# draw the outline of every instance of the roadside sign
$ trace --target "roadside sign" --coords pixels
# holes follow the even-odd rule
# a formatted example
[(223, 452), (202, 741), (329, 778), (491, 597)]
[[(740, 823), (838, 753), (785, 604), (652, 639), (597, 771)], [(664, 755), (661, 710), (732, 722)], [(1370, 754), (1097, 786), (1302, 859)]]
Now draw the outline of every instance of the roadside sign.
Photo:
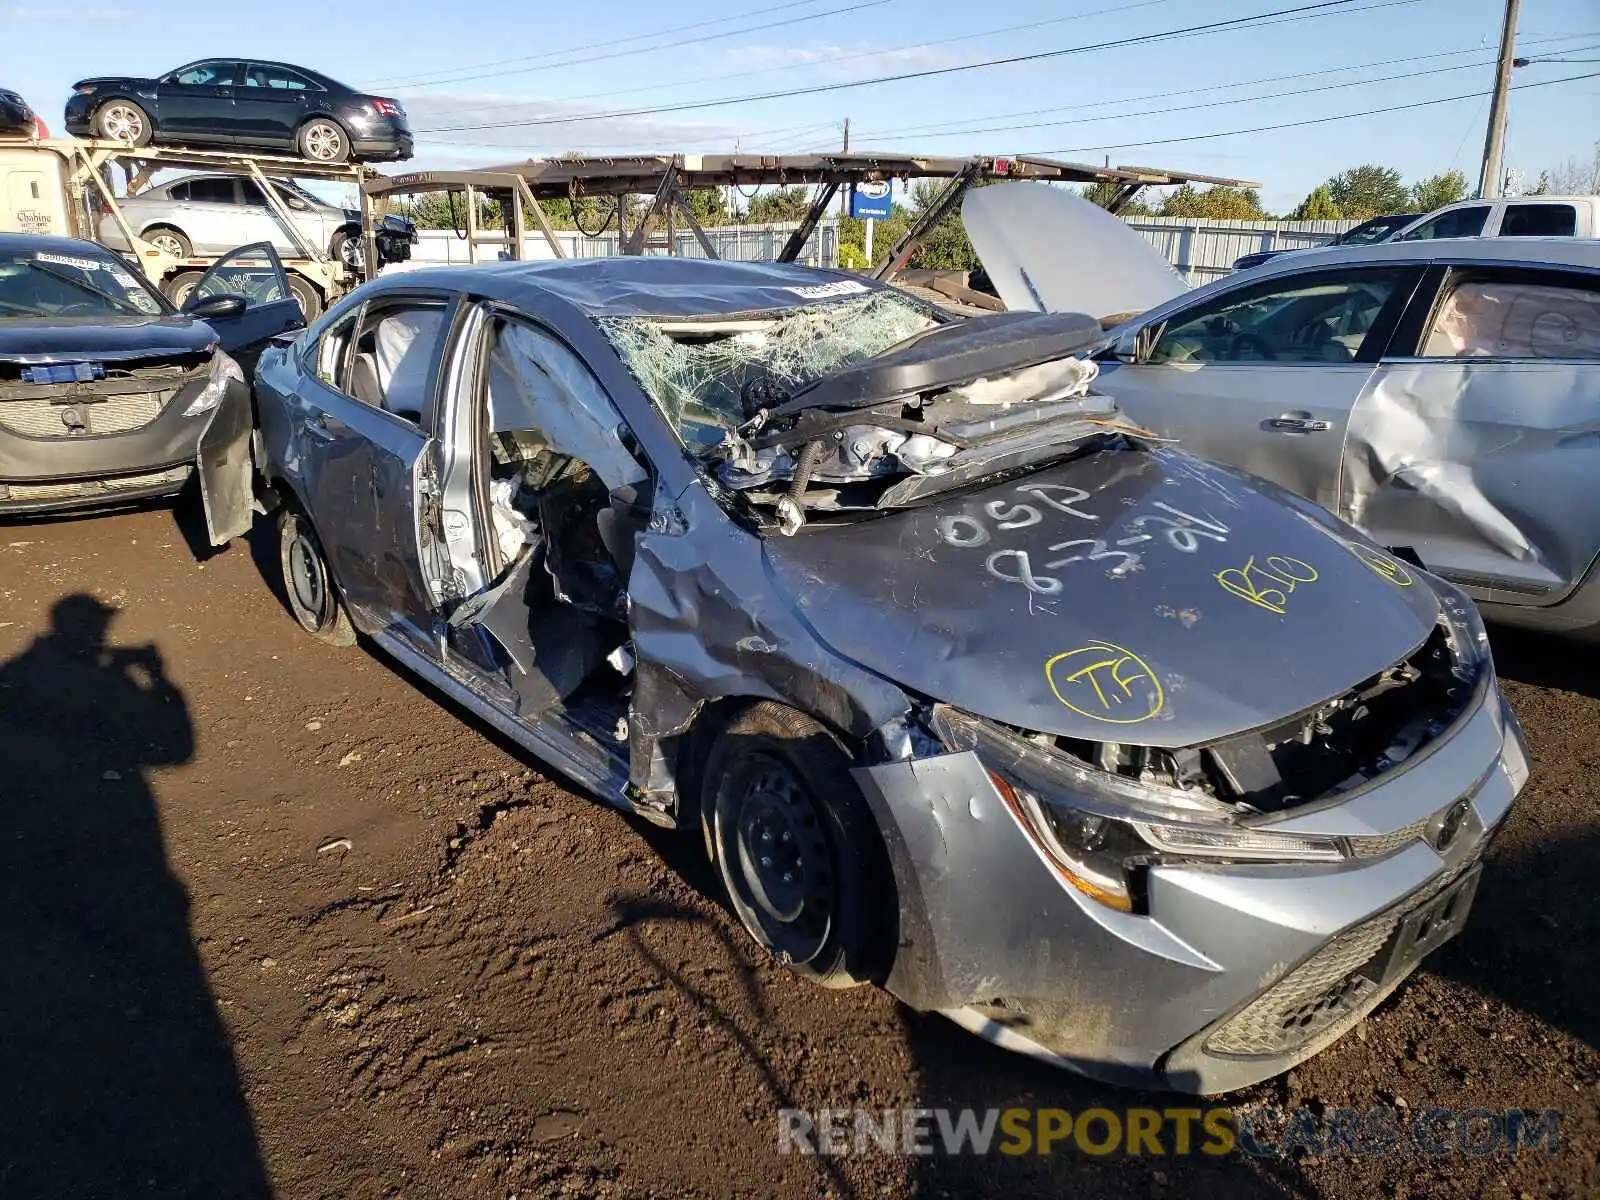
[(891, 184), (887, 181), (852, 184), (849, 211), (851, 216), (860, 219), (874, 218), (883, 219), (892, 216)]

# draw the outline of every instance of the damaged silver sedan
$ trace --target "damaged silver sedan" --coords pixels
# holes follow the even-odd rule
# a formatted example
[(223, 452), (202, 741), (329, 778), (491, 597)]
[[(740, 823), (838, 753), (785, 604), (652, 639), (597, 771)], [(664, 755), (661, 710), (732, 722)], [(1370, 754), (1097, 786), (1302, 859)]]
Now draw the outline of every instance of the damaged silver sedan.
[(995, 1042), (1110, 1081), (1217, 1093), (1270, 1077), (1335, 1041), (1463, 925), (1486, 847), (1528, 774), (1521, 734), (1501, 698), (1475, 609), (1456, 588), (1395, 559), (1306, 500), (1154, 443), (1090, 390), (1095, 322), (1069, 315), (1003, 314), (956, 323), (896, 292), (846, 276), (791, 267), (651, 258), (423, 270), (370, 283), (259, 365), (257, 460), (279, 499), (284, 576), (293, 615), (315, 637), (348, 644), (356, 632), (605, 801), (667, 827), (701, 830), (737, 915), (754, 939), (802, 976), (828, 986), (877, 981), (916, 1009), (941, 1011)]

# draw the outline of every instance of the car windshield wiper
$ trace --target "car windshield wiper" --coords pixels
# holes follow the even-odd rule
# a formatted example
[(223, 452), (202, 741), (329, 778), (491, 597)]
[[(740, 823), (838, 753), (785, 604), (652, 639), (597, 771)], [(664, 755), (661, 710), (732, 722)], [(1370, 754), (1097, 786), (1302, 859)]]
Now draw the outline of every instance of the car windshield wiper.
[(51, 269), (48, 265), (29, 260), (26, 265), (37, 271), (99, 298), (124, 311), (141, 315), (147, 315), (130, 301), (98, 288), (82, 279), (76, 278), (71, 274)]

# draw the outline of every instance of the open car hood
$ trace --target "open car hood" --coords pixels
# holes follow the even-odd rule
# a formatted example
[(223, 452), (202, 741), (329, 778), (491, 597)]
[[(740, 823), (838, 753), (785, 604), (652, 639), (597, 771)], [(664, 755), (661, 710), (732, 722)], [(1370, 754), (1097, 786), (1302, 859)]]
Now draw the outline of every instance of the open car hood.
[(1082, 312), (1099, 319), (1132, 315), (1157, 306), (1189, 290), (1186, 281), (1133, 229), (1111, 213), (1071, 193), (1038, 182), (1013, 182), (968, 190), (962, 206), (962, 218), (968, 237), (1002, 300), (1013, 311)]
[(1424, 580), (1304, 500), (1178, 451), (1109, 450), (920, 507), (839, 525), (811, 524), (797, 536), (766, 541), (768, 561), (818, 636), (838, 652), (913, 692), (1025, 730), (1092, 740), (1181, 748), (1227, 738), (1312, 709), (1404, 659), (1426, 639), (1440, 617), (1437, 596)]

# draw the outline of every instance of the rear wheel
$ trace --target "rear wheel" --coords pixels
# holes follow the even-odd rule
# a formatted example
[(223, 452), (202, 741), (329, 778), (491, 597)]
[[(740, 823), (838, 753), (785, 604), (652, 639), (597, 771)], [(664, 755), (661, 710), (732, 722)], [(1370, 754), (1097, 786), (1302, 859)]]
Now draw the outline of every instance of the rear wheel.
[(143, 147), (149, 143), (153, 132), (150, 119), (140, 106), (130, 101), (118, 99), (107, 102), (96, 111), (93, 123), (94, 131), (100, 138), (136, 147)]
[(736, 914), (752, 936), (800, 976), (825, 987), (849, 987), (878, 978), (890, 958), (894, 937), (892, 890), (881, 835), (850, 772), (851, 760), (829, 731), (806, 715), (778, 703), (762, 702), (736, 716), (718, 737), (706, 761), (702, 819), (707, 840)]
[(297, 622), (316, 639), (332, 646), (350, 646), (356, 642), (355, 631), (335, 585), (320, 543), (307, 519), (293, 509), (286, 509), (279, 518), (280, 562), (288, 605)]
[(314, 118), (302, 126), (298, 132), (297, 143), (301, 156), (315, 161), (329, 163), (341, 163), (348, 160), (351, 150), (349, 141), (342, 127), (335, 122), (324, 118)]
[(180, 231), (171, 227), (158, 227), (146, 231), (141, 235), (145, 241), (175, 258), (186, 259), (193, 256), (192, 246), (188, 238)]
[(303, 276), (290, 271), (287, 276), (290, 291), (299, 304), (305, 321), (309, 324), (319, 316), (324, 308), (321, 294), (315, 286)]

